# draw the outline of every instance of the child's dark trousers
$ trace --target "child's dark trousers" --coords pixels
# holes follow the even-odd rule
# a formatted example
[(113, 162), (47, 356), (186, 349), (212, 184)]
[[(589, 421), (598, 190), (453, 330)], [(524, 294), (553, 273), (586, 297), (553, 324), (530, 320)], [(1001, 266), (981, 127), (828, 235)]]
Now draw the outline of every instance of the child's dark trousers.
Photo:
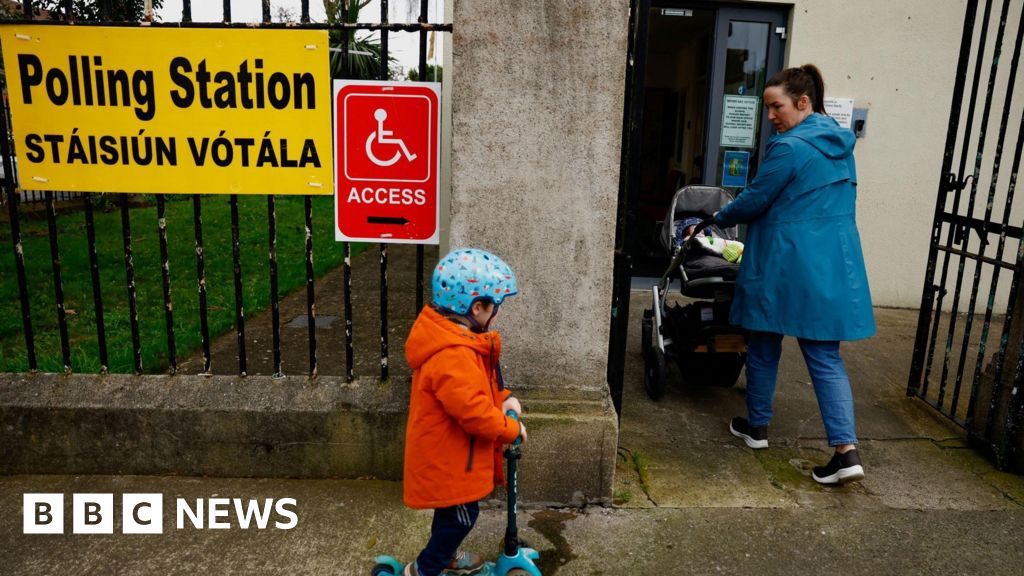
[(416, 559), (418, 572), (422, 576), (437, 576), (449, 565), (456, 554), (460, 545), (475, 524), (479, 514), (479, 502), (474, 502), (446, 508), (435, 509), (433, 519), (430, 538), (425, 548)]

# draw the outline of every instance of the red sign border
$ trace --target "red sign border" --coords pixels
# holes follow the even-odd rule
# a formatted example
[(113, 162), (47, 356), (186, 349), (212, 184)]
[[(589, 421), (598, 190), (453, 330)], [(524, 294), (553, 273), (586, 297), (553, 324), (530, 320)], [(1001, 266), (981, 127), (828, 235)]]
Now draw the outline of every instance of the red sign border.
[[(332, 142), (334, 166), (334, 222), (335, 240), (343, 242), (360, 242), (438, 245), (440, 240), (441, 212), (441, 135), (442, 125), (440, 116), (441, 112), (441, 84), (433, 82), (408, 82), (386, 81), (346, 80), (334, 79), (332, 86)], [(339, 150), (337, 149), (339, 122), (337, 105), (338, 95), (344, 87), (353, 85), (371, 88), (398, 87), (408, 87), (425, 88), (434, 92), (437, 99), (436, 115), (438, 115), (436, 140), (434, 146), (433, 168), (435, 176), (434, 205), (435, 211), (435, 227), (432, 235), (424, 239), (415, 239), (380, 237), (352, 237), (341, 232), (338, 216), (339, 212), (339, 189), (341, 185), (340, 173), (343, 169), (339, 159)], [(402, 182), (397, 180), (358, 180), (365, 182)]]

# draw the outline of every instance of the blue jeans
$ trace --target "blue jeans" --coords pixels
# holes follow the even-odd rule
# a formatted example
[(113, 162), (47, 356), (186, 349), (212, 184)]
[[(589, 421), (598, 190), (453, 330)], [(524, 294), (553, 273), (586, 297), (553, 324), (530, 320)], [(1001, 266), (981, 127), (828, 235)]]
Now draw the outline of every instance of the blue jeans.
[(459, 547), (474, 525), (480, 512), (478, 501), (446, 508), (435, 509), (432, 524), (430, 538), (425, 548), (416, 559), (418, 573), (422, 576), (435, 576), (441, 573), (450, 563), (458, 551)]
[[(839, 350), (839, 342), (798, 339), (814, 388), (829, 444), (833, 446), (858, 443), (855, 432), (853, 399), (850, 385)], [(773, 414), (773, 399), (776, 386), (777, 372), (782, 350), (782, 334), (750, 332), (746, 364), (748, 422), (753, 426), (763, 426), (769, 423)]]

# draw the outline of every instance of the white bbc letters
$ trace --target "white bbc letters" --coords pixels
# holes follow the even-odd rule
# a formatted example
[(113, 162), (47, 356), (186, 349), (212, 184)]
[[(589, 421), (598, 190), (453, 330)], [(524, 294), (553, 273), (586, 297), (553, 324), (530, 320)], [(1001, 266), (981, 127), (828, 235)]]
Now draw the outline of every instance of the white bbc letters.
[(127, 534), (163, 534), (163, 494), (154, 493), (148, 494), (124, 494), (122, 501), (122, 533)]
[(73, 533), (80, 534), (112, 534), (114, 513), (113, 500), (113, 494), (81, 494), (75, 493), (73, 497)]
[(196, 500), (196, 508), (194, 512), (187, 500), (178, 497), (177, 502), (177, 529), (182, 530), (185, 526), (184, 518), (187, 517), (191, 521), (194, 528), (202, 529), (204, 525), (204, 502), (201, 498)]
[(284, 523), (280, 522), (275, 522), (276, 528), (285, 530), (294, 528), (298, 522), (298, 517), (295, 512), (286, 508), (286, 505), (297, 506), (297, 501), (292, 498), (284, 498), (277, 501), (275, 508), (276, 512), (281, 516), (289, 518), (289, 521)]
[(23, 498), (23, 534), (63, 534), (63, 494), (57, 493), (24, 493)]
[(229, 509), (230, 499), (226, 498), (208, 498), (209, 507), (208, 511), (209, 515), (208, 524), (208, 529), (231, 529), (231, 522), (221, 522), (217, 518), (229, 518)]

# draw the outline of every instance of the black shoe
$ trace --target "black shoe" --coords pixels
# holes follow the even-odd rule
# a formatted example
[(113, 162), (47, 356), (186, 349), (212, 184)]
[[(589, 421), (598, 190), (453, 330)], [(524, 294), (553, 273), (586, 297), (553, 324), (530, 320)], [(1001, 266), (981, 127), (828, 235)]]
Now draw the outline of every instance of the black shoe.
[(768, 441), (767, 426), (751, 426), (745, 418), (739, 417), (734, 417), (730, 423), (730, 432), (735, 436), (744, 440), (748, 447), (755, 449), (763, 449), (768, 448)]
[(826, 466), (814, 467), (812, 473), (814, 480), (822, 484), (844, 484), (849, 482), (862, 480), (865, 476), (862, 464), (857, 449), (852, 449), (843, 454), (836, 452)]

